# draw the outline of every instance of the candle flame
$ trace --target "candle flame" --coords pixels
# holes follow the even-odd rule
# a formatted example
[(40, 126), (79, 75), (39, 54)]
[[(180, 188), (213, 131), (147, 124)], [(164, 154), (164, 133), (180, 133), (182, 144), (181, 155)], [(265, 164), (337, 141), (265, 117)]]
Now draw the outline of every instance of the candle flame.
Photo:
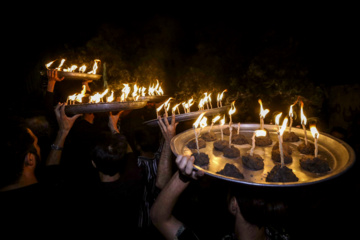
[(163, 108), (164, 104), (164, 103), (155, 110), (158, 112)]
[(260, 105), (260, 117), (265, 118), (266, 115), (269, 111), (269, 109), (265, 109), (264, 111), (261, 99), (258, 100), (258, 101)]
[(223, 91), (220, 95), (220, 92), (217, 96), (217, 101), (221, 101), (223, 97), (224, 92), (227, 92), (227, 89), (223, 90)]
[(102, 99), (108, 92), (108, 89), (106, 89), (103, 93), (99, 94), (101, 93), (97, 93), (91, 96), (90, 97), (89, 102), (92, 103), (99, 103)]
[(218, 115), (212, 119), (212, 123), (216, 123), (216, 120), (217, 122), (220, 118), (220, 115)]
[(310, 126), (310, 130), (314, 139), (316, 138), (317, 140), (319, 137), (319, 133), (317, 129), (315, 124), (311, 124)]
[(93, 68), (92, 71), (88, 72), (88, 74), (96, 74), (96, 72), (98, 68), (98, 62), (100, 62), (100, 60), (99, 59), (95, 59), (94, 62)]
[(304, 103), (301, 101), (301, 124), (306, 125), (307, 121), (307, 119), (303, 112), (303, 107)]
[(66, 69), (63, 69), (64, 72), (74, 72), (74, 71), (77, 67), (77, 65), (72, 65), (72, 66)]
[(290, 105), (289, 113), (289, 117), (293, 117), (293, 105)]
[(275, 118), (275, 121), (276, 125), (279, 125), (279, 120), (282, 114), (282, 112), (278, 114), (277, 114)]
[(176, 112), (175, 111), (178, 107), (180, 104), (179, 102), (178, 104), (177, 104), (172, 108), (172, 112)]
[(111, 95), (108, 97), (107, 98), (107, 102), (113, 102), (114, 100), (114, 91), (111, 91)]
[(63, 64), (65, 61), (65, 59), (62, 59), (60, 64), (59, 65), (56, 69), (56, 70), (61, 71), (61, 68)]
[(205, 113), (204, 111), (203, 114), (202, 112), (194, 123), (193, 125), (196, 129), (197, 128), (199, 124)]
[(256, 138), (257, 137), (261, 137), (261, 136), (265, 137), (266, 135), (266, 131), (264, 130), (256, 130), (255, 133)]
[(129, 84), (124, 84), (123, 83), (124, 87), (122, 90), (121, 101), (126, 101), (127, 98), (131, 90), (131, 87), (130, 89)]
[(236, 109), (234, 104), (235, 102), (234, 100), (231, 104), (231, 107), (229, 111), (229, 115), (233, 115), (231, 114), (235, 113)]
[(223, 117), (220, 121), (220, 125), (223, 126), (225, 123), (225, 113)]
[(287, 126), (288, 118), (286, 117), (283, 121), (283, 123), (280, 129), (279, 130), (280, 135), (284, 135), (283, 134)]
[(84, 64), (79, 68), (79, 72), (84, 73), (86, 69), (87, 68), (85, 64)]
[(48, 70), (49, 68), (55, 61), (56, 60), (52, 61), (48, 63), (45, 65)]
[(137, 84), (134, 84), (134, 89), (132, 95), (133, 98), (135, 99), (138, 93), (138, 89)]
[(203, 128), (207, 126), (207, 117), (204, 116), (201, 120), (200, 123), (200, 128)]

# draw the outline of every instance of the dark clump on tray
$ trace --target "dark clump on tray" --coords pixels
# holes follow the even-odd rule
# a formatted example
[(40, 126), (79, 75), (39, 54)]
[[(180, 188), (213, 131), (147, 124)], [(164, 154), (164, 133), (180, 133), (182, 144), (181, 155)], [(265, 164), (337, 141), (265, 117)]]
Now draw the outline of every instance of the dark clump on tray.
[[(190, 142), (188, 142), (186, 146), (190, 149), (197, 149), (196, 140), (197, 139), (195, 139), (191, 140)], [(200, 138), (198, 140), (199, 149), (204, 148), (206, 147), (206, 143), (204, 139)]]
[(327, 160), (321, 158), (308, 155), (305, 155), (299, 160), (301, 168), (310, 172), (315, 173), (324, 173), (330, 171), (330, 169), (329, 164)]
[[(279, 163), (281, 162), (281, 158), (280, 151), (279, 149), (273, 149), (271, 153), (271, 157), (274, 162), (278, 162)], [(285, 151), (283, 151), (284, 161), (285, 165), (286, 164), (292, 163), (293, 159), (292, 161), (292, 156), (290, 155)]]
[(240, 157), (240, 150), (233, 146), (229, 147), (225, 147), (223, 150), (224, 156), (230, 158), (235, 158)]
[(216, 141), (215, 141), (213, 145), (214, 145), (215, 150), (222, 151), (223, 151), (224, 148), (229, 146), (229, 141), (223, 140), (218, 140)]
[(242, 156), (242, 162), (245, 167), (251, 170), (259, 170), (264, 168), (264, 160), (261, 156), (257, 154), (253, 154), (252, 156), (249, 154), (247, 154)]
[(209, 156), (205, 153), (201, 152), (199, 153), (195, 152), (197, 153), (193, 153), (192, 156), (196, 157), (195, 158), (194, 164), (203, 168), (206, 168), (208, 166), (209, 162)]
[(284, 132), (283, 135), (283, 141), (286, 142), (296, 142), (300, 140), (300, 138), (293, 132)]
[(208, 142), (217, 140), (217, 138), (214, 132), (206, 132), (202, 134), (201, 133), (201, 138)]
[(285, 166), (281, 167), (281, 165), (280, 164), (276, 164), (268, 174), (266, 178), (266, 182), (296, 182), (299, 180), (297, 176), (295, 175), (291, 169)]
[(226, 176), (240, 179), (244, 179), (244, 176), (235, 165), (228, 163), (226, 163), (225, 167), (221, 170), (215, 173), (220, 174)]
[(255, 145), (258, 146), (267, 146), (272, 144), (272, 141), (270, 137), (268, 137), (268, 134), (267, 136), (263, 136), (255, 137)]
[[(224, 129), (223, 130), (223, 134), (227, 136), (231, 135), (230, 134), (230, 130), (229, 127)], [(233, 126), (232, 131), (232, 135), (238, 134), (237, 133), (237, 131)]]
[(234, 144), (240, 145), (247, 144), (249, 143), (245, 136), (242, 134), (236, 134), (232, 136), (231, 141)]
[[(283, 142), (282, 145), (284, 153), (285, 152), (289, 155), (293, 154), (292, 153), (292, 149), (289, 144)], [(277, 141), (273, 146), (272, 151), (277, 150), (279, 150), (279, 142)]]
[(300, 144), (297, 148), (300, 153), (308, 155), (314, 155), (314, 152), (315, 148), (314, 144), (308, 142), (306, 146), (304, 141), (303, 143)]

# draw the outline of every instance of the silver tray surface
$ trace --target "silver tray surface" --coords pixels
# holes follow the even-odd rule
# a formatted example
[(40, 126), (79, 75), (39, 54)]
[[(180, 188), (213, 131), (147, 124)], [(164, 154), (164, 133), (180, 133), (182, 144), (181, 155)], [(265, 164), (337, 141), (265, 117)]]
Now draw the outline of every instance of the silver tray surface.
[(65, 77), (64, 80), (99, 80), (102, 76), (103, 75), (95, 74), (91, 74), (75, 72), (68, 72), (58, 71), (58, 77)]
[[(204, 169), (198, 166), (194, 165), (195, 168), (200, 169), (210, 176), (228, 181), (242, 184), (275, 187), (289, 187), (313, 184), (331, 179), (342, 174), (352, 166), (355, 161), (355, 154), (352, 148), (345, 142), (330, 135), (320, 132), (320, 136), (318, 142), (319, 156), (329, 161), (330, 171), (322, 174), (312, 173), (302, 169), (298, 163), (303, 154), (298, 153), (297, 146), (304, 141), (304, 129), (294, 128), (291, 129), (300, 137), (300, 141), (289, 144), (293, 150), (292, 157), (294, 162), (285, 165), (292, 170), (299, 179), (299, 182), (266, 182), (266, 177), (275, 164), (271, 158), (272, 147), (278, 140), (275, 126), (265, 124), (264, 127), (269, 130), (270, 136), (273, 141), (272, 145), (264, 147), (255, 147), (254, 153), (260, 155), (264, 160), (264, 169), (255, 171), (245, 168), (242, 163), (241, 157), (250, 151), (252, 141), (251, 140), (254, 130), (259, 129), (259, 124), (249, 124), (248, 123), (240, 125), (240, 133), (246, 136), (250, 144), (240, 145), (235, 145), (240, 151), (240, 157), (232, 159), (224, 157), (222, 152), (214, 150), (213, 146), (213, 142), (206, 142), (206, 147), (199, 150), (209, 155), (210, 161), (208, 169)], [(195, 138), (193, 129), (190, 129), (175, 136), (171, 141), (171, 148), (174, 154), (190, 155), (198, 151), (189, 149), (186, 145), (189, 141)], [(215, 173), (223, 169), (226, 163), (233, 163), (243, 174), (245, 179), (238, 179)], [(215, 124), (211, 130), (221, 139), (220, 126)], [(307, 137), (309, 142), (314, 143), (313, 138), (310, 131), (307, 131)], [(201, 133), (208, 131), (209, 127), (202, 129)], [(229, 136), (224, 135), (224, 140), (228, 140)], [(237, 124), (233, 124), (233, 128), (237, 129)], [(228, 128), (226, 124), (223, 129)]]
[(65, 108), (65, 113), (68, 114), (89, 113), (108, 112), (113, 111), (117, 111), (133, 109), (139, 109), (145, 107), (147, 102), (145, 101), (131, 101), (127, 102), (122, 102), (100, 103), (88, 103), (82, 104), (66, 105)]
[[(176, 122), (181, 122), (193, 119), (196, 119), (201, 113), (205, 112), (204, 116), (210, 116), (215, 115), (218, 113), (220, 113), (226, 111), (230, 106), (231, 105), (227, 105), (222, 107), (209, 109), (207, 110), (196, 111), (188, 113), (176, 114), (175, 113), (175, 118)], [(158, 119), (151, 119), (153, 120), (146, 121), (142, 124), (145, 124), (151, 126), (158, 126)], [(172, 117), (171, 113), (168, 117), (168, 121), (171, 122)]]

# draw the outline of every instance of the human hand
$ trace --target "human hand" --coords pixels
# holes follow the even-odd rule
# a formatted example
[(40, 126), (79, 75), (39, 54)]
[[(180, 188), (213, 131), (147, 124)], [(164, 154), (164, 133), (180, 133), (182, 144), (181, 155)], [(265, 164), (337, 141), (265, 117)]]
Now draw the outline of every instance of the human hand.
[(179, 174), (181, 174), (185, 176), (186, 177), (191, 178), (196, 180), (203, 176), (204, 174), (204, 172), (200, 170), (194, 169), (193, 164), (195, 159), (194, 156), (180, 155), (178, 155), (175, 161), (179, 170)]
[(82, 85), (85, 85), (86, 89), (86, 91), (91, 92), (91, 90), (89, 84), (90, 82), (91, 84), (92, 80), (84, 80), (83, 82), (82, 80)]
[(67, 116), (65, 113), (65, 104), (63, 103), (58, 103), (56, 107), (55, 108), (55, 113), (59, 128), (59, 132), (60, 131), (67, 134), (69, 132), (73, 125), (75, 121), (78, 117), (82, 116), (82, 114), (77, 114), (71, 117), (67, 117)]
[(164, 115), (163, 119), (161, 119), (161, 116), (158, 116), (158, 123), (161, 130), (162, 134), (166, 141), (166, 142), (170, 143), (171, 139), (176, 135), (176, 126), (179, 124), (175, 122), (175, 114), (172, 114), (172, 117), (171, 124), (169, 124), (168, 118)]
[(54, 91), (55, 83), (58, 82), (62, 81), (64, 78), (65, 77), (59, 78), (58, 75), (58, 71), (55, 69), (48, 69), (47, 71), (48, 83), (47, 87), (47, 91), (52, 92)]
[(118, 113), (119, 114), (113, 115), (111, 111), (109, 114), (109, 118), (108, 125), (111, 131), (114, 132), (119, 132), (118, 128), (117, 127), (117, 123), (121, 114), (124, 111), (119, 111)]

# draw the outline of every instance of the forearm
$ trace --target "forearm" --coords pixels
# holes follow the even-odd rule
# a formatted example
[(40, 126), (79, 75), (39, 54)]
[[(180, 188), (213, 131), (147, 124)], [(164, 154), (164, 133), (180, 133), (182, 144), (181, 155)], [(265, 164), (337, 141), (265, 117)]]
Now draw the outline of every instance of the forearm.
[(172, 161), (171, 156), (172, 158), (172, 152), (170, 147), (170, 143), (167, 141), (165, 141), (161, 154), (159, 161), (157, 170), (156, 185), (159, 189), (163, 189), (166, 184), (168, 183), (171, 178), (172, 174)]
[(60, 150), (64, 147), (64, 143), (66, 138), (68, 134), (68, 131), (59, 130), (57, 134), (56, 138), (53, 144), (55, 147), (62, 148), (58, 150), (56, 149), (51, 149), (46, 162), (46, 165), (56, 165), (60, 163), (61, 156), (62, 152), (62, 150)]
[(156, 227), (162, 234), (164, 236), (168, 239), (173, 239), (176, 233), (182, 224), (180, 221), (175, 218), (172, 214), (173, 209), (179, 197), (189, 184), (182, 181), (179, 177), (179, 172), (177, 171), (170, 180), (164, 187), (158, 196), (151, 209), (150, 214), (153, 223)]

